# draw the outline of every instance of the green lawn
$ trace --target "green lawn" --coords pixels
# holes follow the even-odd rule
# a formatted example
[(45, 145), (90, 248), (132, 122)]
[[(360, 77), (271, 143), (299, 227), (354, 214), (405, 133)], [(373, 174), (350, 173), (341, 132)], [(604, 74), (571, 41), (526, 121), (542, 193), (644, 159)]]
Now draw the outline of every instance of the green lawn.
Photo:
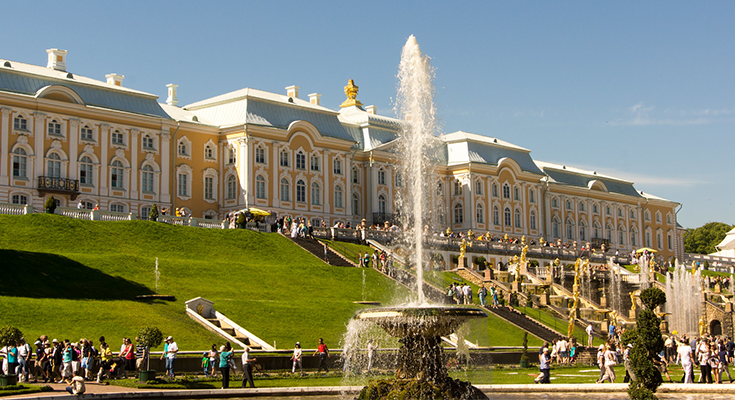
[[(44, 334), (60, 339), (97, 338), (104, 334), (113, 344), (123, 337), (133, 337), (141, 326), (156, 325), (167, 335), (173, 334), (182, 350), (207, 348), (223, 340), (198, 326), (184, 314), (184, 301), (200, 296), (212, 300), (215, 308), (263, 339), (286, 349), (299, 340), (307, 347), (315, 347), (320, 336), (336, 347), (350, 318), (363, 306), (353, 303), (364, 298), (387, 303), (396, 297), (406, 298), (407, 291), (375, 271), (334, 267), (322, 263), (282, 236), (242, 230), (216, 230), (176, 226), (146, 221), (102, 222), (82, 221), (55, 215), (34, 214), (23, 216), (0, 216), (0, 255), (3, 278), (0, 282), (0, 298), (5, 308), (0, 315), (0, 325), (15, 325), (31, 338)], [(135, 295), (155, 293), (155, 260), (158, 256), (160, 276), (157, 293), (176, 296), (176, 302), (155, 301), (150, 303), (134, 301)]]
[[(542, 323), (548, 327), (560, 333), (560, 336), (566, 336), (568, 329), (568, 320), (562, 319), (557, 317), (549, 311), (537, 308), (515, 307), (517, 310)], [(586, 345), (587, 341), (587, 335), (584, 330), (575, 325), (574, 329), (573, 336), (576, 337), (578, 342)], [(593, 342), (593, 347), (606, 342), (598, 337), (594, 337)]]

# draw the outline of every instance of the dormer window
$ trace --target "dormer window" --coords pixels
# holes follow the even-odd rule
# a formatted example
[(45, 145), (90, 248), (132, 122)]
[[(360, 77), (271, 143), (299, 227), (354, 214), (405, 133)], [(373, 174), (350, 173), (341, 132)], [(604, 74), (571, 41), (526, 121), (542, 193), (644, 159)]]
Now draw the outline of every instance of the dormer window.
[(81, 136), (81, 140), (93, 141), (93, 132), (91, 128), (88, 128), (90, 127), (86, 125), (82, 127), (80, 132)]
[(14, 129), (19, 130), (27, 130), (27, 120), (21, 116), (19, 116), (14, 118)]
[(61, 136), (61, 124), (59, 124), (56, 120), (52, 120), (52, 121), (48, 123), (48, 134), (50, 135)]
[(112, 143), (116, 145), (124, 145), (124, 139), (123, 135), (120, 131), (116, 130), (112, 133)]

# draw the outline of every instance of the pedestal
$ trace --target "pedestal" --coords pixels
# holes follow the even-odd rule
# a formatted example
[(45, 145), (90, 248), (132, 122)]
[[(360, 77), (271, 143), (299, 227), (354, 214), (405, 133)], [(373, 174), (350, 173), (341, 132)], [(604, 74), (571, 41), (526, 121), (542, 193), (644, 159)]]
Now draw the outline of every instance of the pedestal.
[(517, 292), (522, 292), (522, 282), (518, 281), (513, 281), (511, 285), (512, 291)]
[(547, 306), (551, 304), (550, 299), (550, 295), (549, 290), (545, 290), (540, 296), (539, 300), (542, 305)]
[(486, 268), (484, 272), (484, 280), (488, 281), (494, 279), (494, 272), (492, 268)]
[(549, 270), (549, 271), (546, 276), (546, 283), (550, 285), (553, 284), (553, 270)]
[(732, 302), (728, 302), (726, 303), (725, 304), (725, 312), (732, 313), (734, 309), (733, 303)]
[(661, 323), (660, 324), (660, 329), (662, 333), (667, 334), (668, 332), (668, 323), (667, 321), (662, 319)]
[(601, 297), (600, 300), (600, 307), (603, 308), (607, 308), (607, 301), (606, 297)]
[(629, 319), (635, 320), (637, 316), (637, 310), (631, 310), (633, 309), (629, 310)]
[(719, 283), (715, 285), (714, 289), (714, 293), (719, 294), (722, 292), (722, 289), (720, 284)]
[(457, 267), (465, 267), (465, 261), (464, 263), (465, 257), (461, 256), (459, 256), (458, 259)]
[(601, 326), (600, 329), (603, 334), (607, 334), (609, 327), (609, 323), (607, 319), (605, 319), (601, 322)]

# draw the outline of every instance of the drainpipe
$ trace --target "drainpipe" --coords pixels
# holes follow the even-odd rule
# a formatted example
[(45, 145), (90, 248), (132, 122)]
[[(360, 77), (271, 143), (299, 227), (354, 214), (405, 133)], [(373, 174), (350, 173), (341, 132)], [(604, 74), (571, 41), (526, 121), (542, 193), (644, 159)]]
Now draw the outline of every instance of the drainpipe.
[(168, 213), (175, 215), (176, 182), (177, 176), (175, 172), (175, 166), (177, 150), (177, 147), (175, 139), (177, 134), (180, 127), (180, 122), (181, 121), (177, 122), (177, 127), (173, 135), (172, 140), (173, 148), (172, 155), (172, 167), (171, 172), (172, 170), (171, 189), (171, 206)]

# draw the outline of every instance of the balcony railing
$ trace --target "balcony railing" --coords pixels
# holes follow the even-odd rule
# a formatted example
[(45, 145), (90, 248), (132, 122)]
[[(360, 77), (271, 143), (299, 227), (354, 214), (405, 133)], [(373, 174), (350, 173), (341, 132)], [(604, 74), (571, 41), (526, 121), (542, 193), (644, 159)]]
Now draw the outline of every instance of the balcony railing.
[(40, 176), (38, 178), (38, 191), (54, 192), (75, 194), (79, 194), (79, 181), (70, 179), (54, 177)]

